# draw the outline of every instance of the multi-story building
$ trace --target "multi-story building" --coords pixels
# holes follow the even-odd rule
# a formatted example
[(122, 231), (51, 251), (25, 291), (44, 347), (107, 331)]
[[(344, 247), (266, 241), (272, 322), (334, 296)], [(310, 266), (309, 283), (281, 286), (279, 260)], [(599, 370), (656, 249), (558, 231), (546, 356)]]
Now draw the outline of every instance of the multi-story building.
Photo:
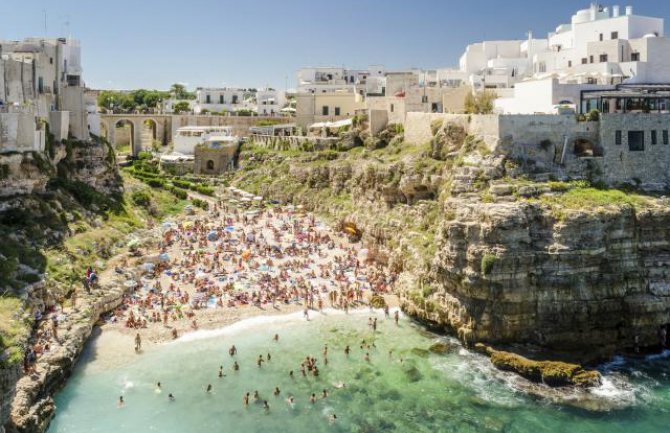
[(246, 89), (232, 88), (196, 88), (196, 99), (193, 105), (193, 111), (197, 114), (205, 112), (215, 112), (219, 113), (224, 112), (232, 113), (244, 109), (251, 109), (255, 107), (248, 99), (252, 96)]
[(284, 92), (273, 89), (260, 89), (255, 93), (257, 114), (260, 116), (267, 116), (278, 115), (286, 103), (286, 96)]
[(607, 7), (593, 3), (589, 8), (577, 11), (572, 17), (570, 23), (560, 25), (544, 39), (535, 39), (529, 34), (527, 39), (506, 41), (486, 41), (469, 45), (460, 59), (459, 70), (440, 70), (440, 81), (464, 81), (475, 90), (492, 89), (499, 97), (496, 103), (497, 111), (505, 113), (552, 113), (569, 106), (580, 110), (580, 91), (585, 90), (610, 89), (619, 84), (657, 84), (670, 83), (670, 40), (664, 37), (664, 19), (635, 15), (633, 7), (629, 6), (622, 10), (619, 6)]
[(441, 80), (440, 71), (414, 69), (407, 71), (387, 71), (384, 66), (374, 65), (364, 70), (356, 70), (341, 68), (305, 68), (298, 71), (297, 123), (304, 127), (313, 122), (332, 121), (342, 117), (353, 116), (356, 110), (365, 109), (386, 110), (390, 123), (403, 123), (408, 111), (442, 112), (446, 109), (456, 111), (461, 111), (465, 94), (465, 80), (455, 81)]
[(20, 41), (0, 41), (0, 150), (8, 151), (27, 150), (44, 150), (45, 132), (42, 126), (46, 121), (50, 124), (50, 131), (58, 139), (64, 139), (71, 135), (79, 139), (85, 140), (89, 138), (88, 118), (84, 96), (81, 61), (81, 52), (79, 42), (68, 38), (47, 39), (41, 38), (30, 38)]

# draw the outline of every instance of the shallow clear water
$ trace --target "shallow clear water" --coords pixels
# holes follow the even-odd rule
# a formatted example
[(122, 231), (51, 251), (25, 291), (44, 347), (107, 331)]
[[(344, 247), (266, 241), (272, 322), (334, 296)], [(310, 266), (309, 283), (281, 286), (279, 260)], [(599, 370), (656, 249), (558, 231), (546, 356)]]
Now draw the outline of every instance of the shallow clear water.
[[(494, 370), (483, 356), (464, 350), (452, 340), (436, 336), (405, 320), (398, 326), (378, 313), (356, 312), (345, 317), (342, 313), (331, 312), (324, 316), (315, 315), (308, 324), (298, 315), (247, 320), (222, 330), (196, 333), (142, 355), (135, 355), (130, 347), (127, 354), (133, 360), (122, 367), (100, 368), (93, 355), (95, 340), (87, 350), (67, 386), (56, 396), (57, 414), (49, 429), (49, 433), (110, 432), (264, 432), (518, 432), (649, 433), (670, 431), (670, 363), (664, 358), (646, 360), (633, 367), (620, 361), (607, 366), (605, 385), (596, 391), (612, 399), (624, 399), (633, 403), (630, 408), (602, 413), (555, 405), (516, 391), (512, 385), (517, 377)], [(307, 354), (318, 358), (319, 378), (300, 376), (300, 364)], [(252, 402), (246, 409), (242, 401), (243, 393), (256, 391), (269, 402), (270, 411), (264, 411), (261, 404)], [(453, 342), (453, 350), (443, 355), (428, 353), (427, 349), (436, 341)], [(376, 347), (370, 350), (370, 363), (363, 360), (365, 351), (360, 349), (361, 340), (374, 341)], [(313, 391), (320, 397), (322, 388), (330, 389), (330, 396), (311, 405), (308, 398)], [(269, 353), (273, 358), (260, 369), (256, 365), (257, 355)], [(371, 314), (378, 318), (378, 331), (374, 335), (366, 323)], [(325, 343), (329, 345), (328, 366), (323, 365), (322, 350)], [(238, 354), (233, 360), (227, 350), (233, 343), (238, 347)], [(353, 349), (348, 359), (342, 351), (347, 343)], [(236, 373), (231, 370), (235, 358), (242, 368)], [(218, 365), (223, 365), (226, 376), (218, 379)], [(296, 396), (294, 408), (286, 402), (288, 395)], [(125, 406), (116, 407), (119, 395), (124, 395)], [(272, 395), (275, 385), (282, 389), (279, 398)], [(162, 382), (162, 393), (155, 392), (156, 381)], [(334, 384), (346, 383), (345, 389), (335, 389)], [(280, 335), (280, 342), (271, 341), (275, 332)], [(212, 384), (213, 392), (205, 393), (206, 384)], [(176, 401), (168, 401), (168, 393), (175, 394)], [(288, 370), (294, 370), (295, 379), (289, 379)], [(337, 422), (328, 420), (331, 414), (337, 414)]]

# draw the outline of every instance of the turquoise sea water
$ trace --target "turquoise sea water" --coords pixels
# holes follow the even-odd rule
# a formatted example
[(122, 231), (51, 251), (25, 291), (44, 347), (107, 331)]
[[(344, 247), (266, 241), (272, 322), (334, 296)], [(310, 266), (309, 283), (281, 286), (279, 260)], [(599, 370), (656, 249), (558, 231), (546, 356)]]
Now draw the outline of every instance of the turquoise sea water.
[[(133, 360), (122, 367), (100, 369), (92, 355), (95, 341), (91, 343), (67, 385), (56, 397), (57, 413), (49, 429), (50, 433), (116, 432), (206, 433), (212, 432), (261, 433), (284, 432), (518, 432), (649, 433), (670, 431), (670, 362), (661, 356), (630, 365), (620, 361), (607, 366), (604, 386), (594, 392), (599, 397), (627, 404), (628, 408), (603, 412), (594, 412), (551, 403), (543, 399), (531, 397), (515, 389), (516, 377), (493, 369), (486, 358), (463, 349), (455, 341), (429, 333), (405, 319), (397, 326), (380, 314), (364, 311), (345, 315), (335, 312), (314, 316), (308, 324), (300, 315), (251, 319), (221, 330), (198, 332), (139, 356), (128, 351)], [(301, 377), (300, 364), (308, 354), (318, 359), (319, 377)], [(242, 400), (244, 393), (256, 391), (270, 404), (269, 411), (264, 410), (260, 401), (245, 408)], [(452, 348), (447, 354), (433, 354), (426, 351), (436, 341), (448, 342)], [(272, 358), (259, 369), (255, 364), (260, 353), (266, 357), (269, 351)], [(374, 335), (368, 324), (370, 316), (378, 318), (378, 330)], [(328, 344), (328, 365), (323, 365), (323, 344)], [(239, 349), (234, 359), (227, 352), (232, 343)], [(376, 345), (369, 350), (359, 348), (362, 340)], [(240, 372), (232, 372), (233, 359), (240, 364)], [(220, 364), (224, 366), (225, 378), (217, 378)], [(346, 344), (352, 346), (349, 358), (343, 353)], [(313, 404), (308, 400), (312, 392), (320, 398)], [(124, 407), (116, 406), (120, 395), (125, 397)], [(296, 399), (293, 408), (286, 400), (290, 394)], [(155, 383), (162, 382), (162, 393), (155, 392)], [(272, 395), (276, 385), (282, 391), (279, 397)], [(324, 399), (320, 395), (325, 387), (331, 395)], [(204, 392), (208, 383), (213, 386), (212, 393)], [(271, 340), (275, 333), (280, 335), (279, 343)], [(173, 393), (176, 401), (169, 401), (167, 393)], [(364, 360), (365, 352), (370, 352), (370, 362)], [(288, 376), (289, 369), (294, 371), (294, 380)], [(339, 383), (347, 384), (345, 388), (337, 389)]]

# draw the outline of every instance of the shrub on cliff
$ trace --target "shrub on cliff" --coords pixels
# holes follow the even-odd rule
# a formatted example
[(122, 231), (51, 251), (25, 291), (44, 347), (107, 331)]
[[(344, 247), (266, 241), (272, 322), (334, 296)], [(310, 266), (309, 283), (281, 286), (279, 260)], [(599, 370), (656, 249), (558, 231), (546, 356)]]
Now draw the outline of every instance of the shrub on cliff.
[(139, 206), (147, 208), (150, 204), (151, 202), (151, 198), (148, 192), (143, 190), (137, 190), (132, 193), (131, 198), (134, 204), (138, 205)]
[(485, 275), (489, 275), (491, 272), (494, 266), (496, 259), (496, 255), (486, 254), (482, 257), (481, 262), (481, 267), (480, 271)]

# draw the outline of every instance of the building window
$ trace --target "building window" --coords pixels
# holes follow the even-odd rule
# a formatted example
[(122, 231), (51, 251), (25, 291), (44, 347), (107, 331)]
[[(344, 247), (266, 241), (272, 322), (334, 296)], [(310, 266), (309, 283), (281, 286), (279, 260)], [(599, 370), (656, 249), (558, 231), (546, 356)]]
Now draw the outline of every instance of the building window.
[(224, 104), (224, 96), (225, 95), (221, 94), (219, 99), (219, 103), (222, 104)]
[(644, 151), (644, 131), (628, 131), (628, 146), (630, 151)]
[(656, 145), (657, 143), (657, 132), (656, 130), (652, 130), (651, 133), (651, 143), (652, 145)]
[(589, 63), (594, 63), (594, 56), (592, 55), (590, 56), (589, 57)]
[(208, 160), (206, 163), (206, 169), (209, 170), (214, 170), (214, 161), (212, 160)]
[(588, 59), (586, 58), (582, 58), (581, 60), (581, 64), (586, 64), (588, 63)]
[(619, 37), (618, 32), (614, 31), (616, 32), (611, 32), (611, 39), (614, 40), (618, 39)]
[(232, 104), (238, 104), (238, 95), (233, 95), (232, 98)]
[(322, 115), (324, 116), (328, 116), (329, 114), (329, 107), (327, 106), (322, 106)]
[(618, 145), (622, 145), (622, 131), (620, 130), (616, 130), (615, 133), (615, 144)]
[(634, 53), (631, 53), (631, 60), (632, 62), (636, 62), (640, 61), (640, 53), (636, 52), (632, 52)]
[(608, 60), (608, 55), (606, 54), (601, 54), (599, 57), (599, 59), (601, 63), (609, 61)]
[(50, 57), (50, 64), (53, 64), (53, 57)]
[(424, 103), (428, 103), (428, 97), (427, 95), (423, 95), (422, 97), (422, 101), (420, 102)]
[(206, 97), (206, 103), (209, 104), (211, 103), (211, 95), (207, 94)]
[(604, 40), (604, 36), (601, 32), (599, 35), (599, 40), (602, 41)]
[(335, 116), (340, 116), (340, 107), (336, 107), (335, 106), (334, 111)]
[(390, 107), (390, 112), (394, 112), (394, 104), (391, 104)]
[(571, 68), (572, 66), (572, 61), (568, 61), (568, 67)]
[(663, 143), (664, 145), (668, 145), (670, 141), (669, 139), (668, 130), (663, 130), (662, 133), (662, 137)]

